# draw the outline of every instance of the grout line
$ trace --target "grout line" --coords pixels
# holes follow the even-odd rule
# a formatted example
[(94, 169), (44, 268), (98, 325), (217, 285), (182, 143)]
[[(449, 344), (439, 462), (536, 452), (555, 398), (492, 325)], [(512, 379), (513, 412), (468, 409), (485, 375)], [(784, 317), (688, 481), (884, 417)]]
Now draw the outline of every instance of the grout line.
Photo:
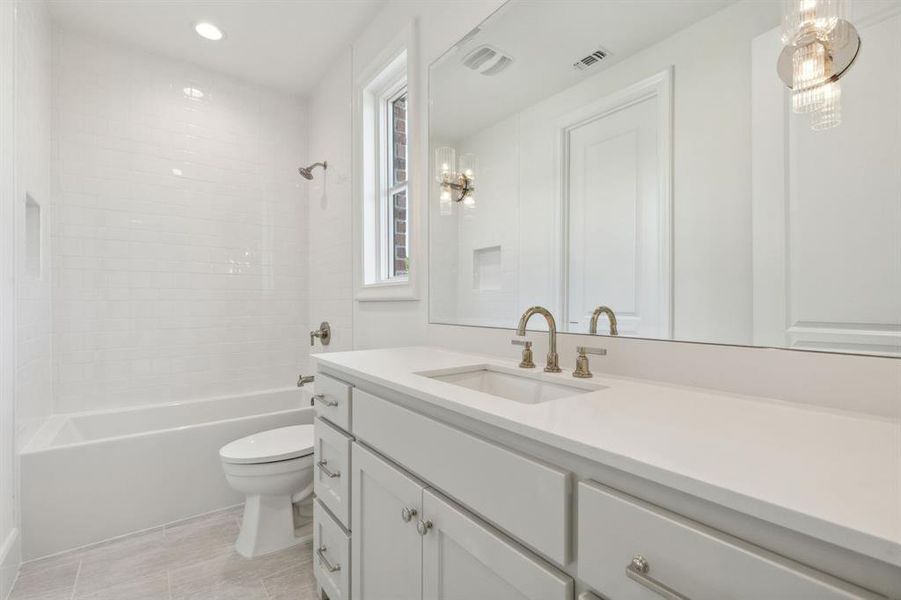
[(171, 573), (171, 569), (167, 569), (166, 571), (167, 585), (167, 595), (169, 600), (172, 600), (172, 590)]
[(77, 567), (75, 579), (73, 583), (72, 593), (69, 600), (74, 600), (76, 595), (77, 587), (83, 564), (83, 560), (80, 559)]

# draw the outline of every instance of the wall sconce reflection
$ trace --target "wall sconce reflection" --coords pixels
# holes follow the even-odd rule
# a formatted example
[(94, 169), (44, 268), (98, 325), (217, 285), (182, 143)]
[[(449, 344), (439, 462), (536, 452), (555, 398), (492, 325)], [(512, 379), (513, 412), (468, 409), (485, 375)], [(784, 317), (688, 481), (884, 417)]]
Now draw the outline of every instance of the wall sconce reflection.
[(792, 108), (795, 113), (806, 113), (811, 115), (811, 127), (816, 130), (827, 129), (838, 126), (841, 122), (841, 89), (839, 80), (856, 59), (861, 45), (860, 39), (854, 26), (845, 19), (849, 11), (848, 0), (784, 0), (783, 31), (782, 39), (784, 46), (778, 61), (777, 70), (780, 77), (787, 87), (792, 90)]
[(474, 177), (478, 167), (476, 155), (469, 153), (461, 154), (458, 165), (455, 148), (444, 146), (436, 149), (435, 166), (435, 176), (440, 186), (439, 206), (441, 215), (450, 215), (453, 211), (453, 204), (462, 203), (465, 208), (471, 208), (475, 206), (474, 187)]

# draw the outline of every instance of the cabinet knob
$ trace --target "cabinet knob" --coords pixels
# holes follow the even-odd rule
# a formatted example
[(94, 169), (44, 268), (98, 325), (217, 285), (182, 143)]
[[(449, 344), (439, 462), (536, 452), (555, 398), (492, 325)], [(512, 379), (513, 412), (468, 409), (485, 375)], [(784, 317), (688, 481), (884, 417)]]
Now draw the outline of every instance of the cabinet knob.
[(425, 536), (432, 527), (433, 525), (431, 520), (426, 520), (424, 521), (420, 520), (417, 524), (417, 531), (421, 536)]
[(403, 507), (401, 511), (401, 517), (403, 522), (410, 522), (414, 516), (418, 514), (417, 508), (407, 507)]

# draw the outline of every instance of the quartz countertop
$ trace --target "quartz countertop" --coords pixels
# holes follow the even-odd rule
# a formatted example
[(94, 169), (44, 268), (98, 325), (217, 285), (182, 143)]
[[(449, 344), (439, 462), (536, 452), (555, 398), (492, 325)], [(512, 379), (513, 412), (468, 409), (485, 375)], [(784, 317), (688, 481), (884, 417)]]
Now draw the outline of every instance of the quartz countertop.
[[(608, 376), (597, 372), (589, 381), (603, 389), (535, 404), (523, 404), (427, 377), (417, 373), (486, 365), (509, 368), (518, 362), (430, 347), (412, 347), (320, 354), (314, 357), (322, 368), (337, 375), (346, 374), (537, 441), (856, 552), (901, 567), (901, 421), (769, 399), (649, 381)], [(577, 382), (566, 368), (562, 374), (542, 374), (539, 363), (538, 377), (565, 384)]]

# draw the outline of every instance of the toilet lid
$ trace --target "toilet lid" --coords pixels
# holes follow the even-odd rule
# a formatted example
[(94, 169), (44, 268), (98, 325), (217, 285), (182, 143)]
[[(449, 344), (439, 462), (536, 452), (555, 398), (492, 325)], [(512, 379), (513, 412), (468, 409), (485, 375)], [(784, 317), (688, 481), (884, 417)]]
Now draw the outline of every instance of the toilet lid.
[(313, 425), (298, 425), (279, 428), (258, 433), (231, 442), (220, 449), (220, 456), (223, 461), (235, 464), (259, 464), (286, 460), (312, 454), (314, 443), (314, 432)]

